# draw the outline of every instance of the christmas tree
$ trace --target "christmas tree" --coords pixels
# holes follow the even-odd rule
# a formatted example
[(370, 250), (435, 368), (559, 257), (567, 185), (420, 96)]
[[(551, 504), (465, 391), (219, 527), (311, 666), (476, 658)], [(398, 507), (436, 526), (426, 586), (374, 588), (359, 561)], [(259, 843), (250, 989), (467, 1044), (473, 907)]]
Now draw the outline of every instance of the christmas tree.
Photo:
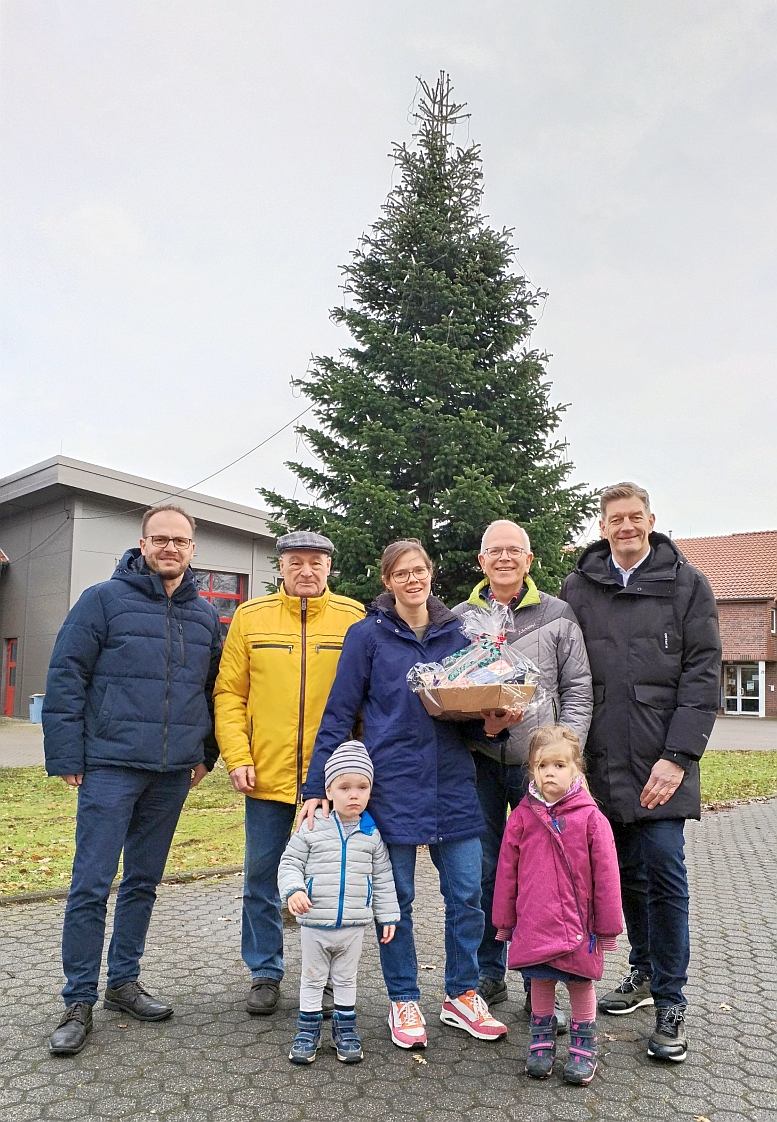
[(294, 384), (309, 398), (317, 424), (297, 427), (316, 456), (316, 465), (288, 464), (311, 496), (308, 502), (291, 500), (273, 491), (260, 491), (274, 515), (274, 529), (317, 529), (335, 541), (336, 590), (367, 602), (380, 588), (377, 562), (384, 546), (397, 538), (419, 537), (436, 563), (434, 591), (451, 604), (465, 597), (478, 577), (477, 558), (483, 528), (495, 518), (510, 518), (528, 529), (536, 558), (535, 577), (540, 585), (554, 592), (568, 568), (562, 549), (589, 518), (593, 507), (591, 494), (566, 482), (572, 470), (563, 440), (553, 438), (565, 406), (550, 403), (545, 354), (528, 347), (536, 307), (545, 296), (513, 270), (512, 230), (489, 228), (481, 211), (483, 176), (479, 146), (457, 147), (452, 136), (466, 106), (454, 103), (449, 77), (443, 72), (433, 87), (421, 81), (414, 145), (394, 144), (393, 156), (399, 176), (379, 216), (344, 268), (346, 301), (331, 316), (347, 328), (353, 342), (336, 357), (318, 357)]

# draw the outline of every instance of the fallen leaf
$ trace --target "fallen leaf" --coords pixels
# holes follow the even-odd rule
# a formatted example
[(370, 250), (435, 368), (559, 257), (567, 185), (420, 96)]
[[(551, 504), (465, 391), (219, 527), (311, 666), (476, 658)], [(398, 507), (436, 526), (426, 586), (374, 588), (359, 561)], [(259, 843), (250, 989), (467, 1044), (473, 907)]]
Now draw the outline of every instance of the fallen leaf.
[(694, 1122), (710, 1122), (710, 1119), (708, 1117), (699, 1115), (700, 1116), (695, 1116)]
[(719, 1008), (724, 1011), (731, 1011), (731, 1007), (729, 1004), (725, 1003), (719, 1003)]
[[(424, 1065), (428, 1065), (428, 1061), (422, 1056), (415, 1054), (413, 1057), (414, 1061), (420, 1064)], [(709, 1120), (705, 1120), (705, 1122), (709, 1122)]]

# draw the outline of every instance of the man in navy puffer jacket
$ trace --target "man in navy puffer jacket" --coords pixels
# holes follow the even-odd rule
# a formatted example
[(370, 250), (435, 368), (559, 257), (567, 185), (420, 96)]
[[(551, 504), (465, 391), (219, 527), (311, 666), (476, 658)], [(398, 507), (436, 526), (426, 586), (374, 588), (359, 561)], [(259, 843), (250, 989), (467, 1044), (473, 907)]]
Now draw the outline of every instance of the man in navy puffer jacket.
[(91, 1030), (104, 938), (107, 897), (123, 850), (123, 878), (117, 894), (104, 1005), (141, 1020), (160, 1021), (170, 1016), (173, 1008), (148, 994), (138, 981), (147, 930), (172, 839), (187, 792), (212, 768), (219, 753), (213, 733), (212, 694), (222, 646), (217, 611), (199, 595), (189, 565), (194, 553), (195, 520), (177, 506), (155, 507), (144, 515), (140, 547), (126, 551), (110, 580), (88, 588), (69, 613), (54, 644), (43, 709), (44, 748), (47, 772), (78, 790), (75, 857), (62, 937), (65, 1013), (49, 1042), (52, 1053), (73, 1055), (82, 1049)]

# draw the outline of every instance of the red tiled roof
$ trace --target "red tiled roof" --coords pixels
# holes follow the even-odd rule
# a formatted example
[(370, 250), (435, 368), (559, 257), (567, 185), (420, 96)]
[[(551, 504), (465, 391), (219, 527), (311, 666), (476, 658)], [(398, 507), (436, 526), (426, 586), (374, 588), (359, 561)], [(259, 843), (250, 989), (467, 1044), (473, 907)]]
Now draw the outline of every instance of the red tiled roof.
[(735, 599), (748, 597), (769, 599), (777, 597), (777, 530), (742, 533), (704, 538), (674, 539), (675, 543), (687, 559), (707, 576), (717, 600)]

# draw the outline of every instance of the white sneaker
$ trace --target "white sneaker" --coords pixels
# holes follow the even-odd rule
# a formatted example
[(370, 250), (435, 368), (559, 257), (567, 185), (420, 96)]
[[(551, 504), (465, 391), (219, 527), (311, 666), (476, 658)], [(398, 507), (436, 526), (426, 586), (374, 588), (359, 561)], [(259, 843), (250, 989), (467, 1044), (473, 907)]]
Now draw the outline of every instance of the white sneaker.
[(398, 1001), (390, 1003), (388, 1021), (392, 1042), (399, 1047), (407, 1049), (425, 1048), (427, 1044), (427, 1035), (425, 1027), (425, 1020), (416, 1001)]

